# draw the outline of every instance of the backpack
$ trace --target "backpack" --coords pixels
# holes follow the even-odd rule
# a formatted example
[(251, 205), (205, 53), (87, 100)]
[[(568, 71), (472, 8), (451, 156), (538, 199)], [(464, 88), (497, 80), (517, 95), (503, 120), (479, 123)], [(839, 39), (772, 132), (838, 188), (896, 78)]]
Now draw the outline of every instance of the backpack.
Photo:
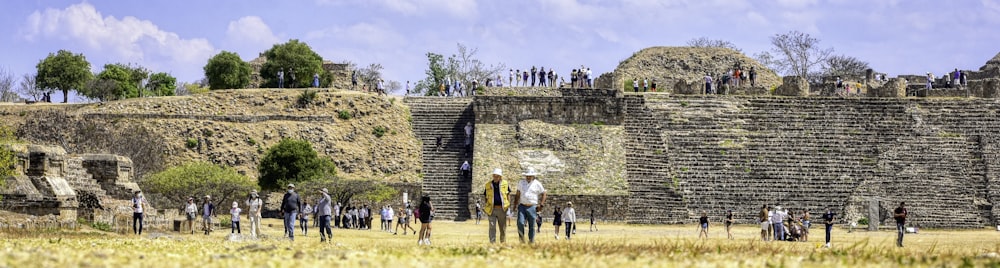
[(420, 218), (420, 211), (419, 209), (415, 209), (414, 208), (413, 213), (416, 218)]

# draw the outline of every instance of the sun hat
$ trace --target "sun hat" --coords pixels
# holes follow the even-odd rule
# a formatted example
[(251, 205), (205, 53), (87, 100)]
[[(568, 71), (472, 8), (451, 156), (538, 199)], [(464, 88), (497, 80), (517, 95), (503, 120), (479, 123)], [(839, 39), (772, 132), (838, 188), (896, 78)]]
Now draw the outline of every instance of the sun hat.
[(235, 207), (233, 208), (238, 207), (238, 202), (234, 201), (232, 204), (232, 206)]
[(529, 168), (521, 175), (528, 177), (526, 176), (534, 177), (538, 176), (538, 174), (535, 170), (534, 168)]
[(500, 168), (495, 168), (492, 174), (495, 175), (502, 176), (502, 169)]
[(290, 182), (287, 186), (287, 188), (295, 188), (295, 185), (291, 183)]
[(325, 194), (329, 193), (328, 192), (327, 188), (323, 188), (319, 190), (321, 192)]

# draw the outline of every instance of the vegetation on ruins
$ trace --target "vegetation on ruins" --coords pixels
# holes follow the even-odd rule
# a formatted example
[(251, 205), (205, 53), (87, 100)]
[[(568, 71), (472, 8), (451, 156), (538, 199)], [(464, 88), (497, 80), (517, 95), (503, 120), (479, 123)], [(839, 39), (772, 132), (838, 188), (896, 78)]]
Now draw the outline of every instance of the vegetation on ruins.
[(22, 75), (20, 82), (18, 84), (17, 92), (24, 96), (31, 97), (33, 101), (38, 101), (42, 99), (43, 94), (47, 92), (44, 88), (38, 87), (36, 83), (36, 73), (27, 73)]
[(140, 183), (150, 196), (151, 200), (163, 207), (177, 207), (186, 202), (187, 197), (199, 198), (206, 195), (211, 195), (216, 204), (228, 204), (233, 201), (241, 199), (252, 190), (258, 189), (256, 183), (253, 179), (238, 173), (234, 168), (217, 165), (209, 162), (197, 161), (172, 167), (152, 175)]
[(756, 59), (760, 62), (776, 72), (802, 77), (808, 79), (812, 75), (811, 70), (820, 65), (828, 58), (833, 51), (833, 48), (823, 48), (819, 47), (820, 40), (811, 36), (808, 34), (796, 31), (789, 31), (788, 33), (776, 34), (770, 38), (773, 47), (770, 52), (766, 51), (756, 55)]
[[(103, 101), (142, 97), (143, 82), (149, 77), (149, 71), (143, 67), (129, 64), (116, 63), (114, 64), (106, 64), (101, 72), (96, 75), (96, 79), (88, 82), (87, 87), (80, 91), (81, 95), (86, 97)], [(169, 95), (173, 95), (173, 90), (170, 90)], [(160, 79), (165, 79), (161, 76)]]
[(285, 43), (275, 45), (264, 53), (267, 60), (261, 68), (260, 74), (264, 81), (263, 87), (278, 88), (278, 71), (284, 71), (284, 87), (289, 88), (296, 88), (311, 87), (314, 74), (319, 74), (320, 78), (320, 87), (327, 87), (332, 81), (332, 75), (321, 67), (323, 59), (320, 55), (313, 51), (311, 47), (295, 38)]
[(428, 62), (428, 68), (425, 72), (427, 77), (417, 82), (412, 93), (419, 95), (432, 95), (437, 94), (438, 86), (444, 83), (447, 78), (460, 81), (467, 87), (471, 89), (471, 81), (475, 80), (479, 81), (480, 85), (484, 85), (488, 79), (493, 79), (505, 72), (506, 66), (503, 64), (487, 65), (475, 57), (478, 52), (478, 48), (469, 48), (459, 42), (457, 45), (457, 54), (453, 54), (445, 60), (443, 55), (431, 52), (427, 52)]
[(15, 75), (9, 70), (0, 66), (0, 101), (5, 102), (13, 102), (20, 101), (21, 98), (18, 95), (15, 89)]
[(222, 51), (209, 59), (207, 64), (203, 68), (208, 82), (209, 88), (213, 90), (222, 89), (238, 89), (245, 88), (250, 82), (251, 68), (249, 64), (241, 59), (237, 53), (226, 51)]
[(692, 39), (687, 42), (687, 45), (693, 47), (711, 47), (726, 48), (734, 50), (738, 52), (742, 53), (742, 49), (739, 48), (734, 44), (728, 41), (719, 39), (710, 39), (706, 37), (700, 37), (698, 38)]
[(332, 177), (336, 175), (335, 165), (329, 158), (319, 157), (308, 141), (295, 139), (285, 138), (275, 145), (268, 149), (259, 165), (259, 185), (262, 189), (269, 190), (281, 189), (288, 183), (296, 183)]
[(153, 96), (171, 96), (175, 95), (175, 91), (177, 86), (177, 79), (169, 74), (164, 72), (158, 72), (150, 75), (146, 85), (146, 90)]
[(297, 106), (300, 108), (305, 108), (311, 105), (315, 102), (317, 94), (317, 92), (315, 91), (305, 90), (297, 97), (296, 102)]
[(86, 59), (83, 54), (75, 54), (66, 50), (60, 50), (56, 53), (50, 53), (46, 58), (41, 60), (36, 66), (37, 72), (35, 80), (37, 88), (52, 90), (59, 90), (63, 92), (63, 103), (68, 102), (68, 94), (69, 90), (81, 91), (93, 75), (90, 70), (90, 64)]
[(328, 189), (328, 193), (334, 202), (338, 202), (343, 204), (347, 204), (356, 199), (378, 203), (387, 201), (397, 197), (399, 193), (397, 189), (390, 186), (383, 182), (371, 180), (353, 180), (343, 179), (336, 177), (330, 177), (322, 179), (303, 182), (296, 187), (300, 193), (314, 193), (320, 189), (324, 188)]
[[(17, 166), (17, 158), (12, 150), (4, 149), (0, 151), (0, 178), (5, 178), (0, 180), (0, 187), (4, 186), (7, 177), (14, 175), (16, 164)], [(0, 128), (0, 143), (5, 145), (17, 142), (17, 139), (12, 129), (9, 126), (3, 125)]]
[(845, 81), (849, 78), (854, 79), (860, 79), (865, 77), (866, 71), (870, 69), (869, 63), (852, 56), (838, 55), (828, 57), (822, 64), (823, 71), (823, 76), (830, 77), (834, 77), (838, 76), (843, 77)]

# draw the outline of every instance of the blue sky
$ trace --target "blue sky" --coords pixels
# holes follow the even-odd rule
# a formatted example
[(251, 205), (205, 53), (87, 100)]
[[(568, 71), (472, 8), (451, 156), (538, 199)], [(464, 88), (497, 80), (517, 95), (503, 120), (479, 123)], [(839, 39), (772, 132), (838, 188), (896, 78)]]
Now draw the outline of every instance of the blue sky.
[(106, 63), (136, 63), (156, 71), (170, 72), (183, 82), (203, 78), (202, 68), (209, 57), (223, 50), (238, 52), (247, 61), (277, 43), (299, 38), (325, 58), (336, 62), (349, 61), (362, 65), (382, 63), (386, 79), (402, 81), (423, 79), (427, 52), (453, 54), (457, 43), (478, 49), (478, 59), (488, 63), (502, 63), (511, 68), (530, 68), (533, 64), (565, 72), (584, 64), (599, 74), (613, 70), (618, 63), (642, 48), (653, 46), (683, 46), (688, 40), (702, 36), (730, 41), (749, 55), (770, 48), (769, 36), (795, 29), (821, 39), (821, 46), (835, 48), (835, 53), (858, 57), (870, 63), (878, 71), (896, 74), (942, 73), (953, 68), (976, 69), (1000, 51), (1000, 0), (907, 1), (895, 0), (785, 0), (763, 1), (741, 0), (530, 0), (490, 1), (462, 0), (300, 0), (278, 1), (233, 0), (65, 1), (61, 0), (33, 1), (12, 0), (0, 2), (4, 15), (0, 17), (0, 66), (18, 74), (33, 72), (35, 64), (49, 53), (62, 49), (84, 54), (97, 72)]

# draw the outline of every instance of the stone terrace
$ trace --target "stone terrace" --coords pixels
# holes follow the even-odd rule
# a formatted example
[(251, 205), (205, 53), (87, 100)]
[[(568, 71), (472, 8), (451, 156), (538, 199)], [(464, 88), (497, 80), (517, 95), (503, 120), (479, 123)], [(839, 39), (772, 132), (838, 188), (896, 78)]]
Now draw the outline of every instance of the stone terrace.
[[(471, 189), (471, 181), (460, 178), (459, 169), (464, 160), (468, 160), (472, 163), (472, 153), (466, 155), (464, 147), (465, 138), (464, 129), (466, 123), (475, 121), (472, 105), (472, 98), (411, 97), (407, 97), (403, 101), (410, 106), (412, 117), (412, 128), (418, 139), (422, 142), (423, 178), (423, 193), (430, 195), (436, 211), (435, 217), (442, 219), (464, 220), (470, 218), (469, 203), (469, 193)], [(441, 147), (437, 145), (437, 139), (441, 139)]]

